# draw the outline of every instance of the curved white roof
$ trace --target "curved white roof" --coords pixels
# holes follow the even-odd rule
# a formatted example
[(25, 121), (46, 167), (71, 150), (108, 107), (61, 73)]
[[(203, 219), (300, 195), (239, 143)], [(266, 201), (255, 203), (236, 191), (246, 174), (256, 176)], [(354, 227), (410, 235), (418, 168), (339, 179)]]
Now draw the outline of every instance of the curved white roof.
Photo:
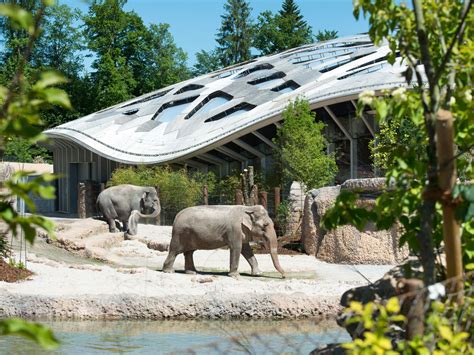
[(300, 96), (304, 97), (314, 104), (354, 95), (369, 89), (376, 90), (404, 85), (405, 81), (401, 74), (405, 68), (398, 62), (393, 66), (387, 63), (388, 46), (375, 47), (367, 35), (358, 35), (303, 46), (270, 56), (265, 56), (176, 84), (97, 112), (46, 131), (48, 137), (70, 140), (100, 155), (116, 161), (127, 163), (162, 163), (189, 157), (229, 141), (229, 137), (236, 137), (275, 121), (290, 100)]

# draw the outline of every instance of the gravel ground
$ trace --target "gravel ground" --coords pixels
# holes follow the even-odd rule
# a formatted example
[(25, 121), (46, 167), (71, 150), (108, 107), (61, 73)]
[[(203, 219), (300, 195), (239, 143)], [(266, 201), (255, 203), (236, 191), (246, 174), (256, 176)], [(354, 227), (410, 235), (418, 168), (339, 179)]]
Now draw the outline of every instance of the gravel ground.
[(281, 279), (273, 266), (269, 255), (256, 255), (260, 268), (264, 272), (262, 277), (253, 277), (247, 274), (251, 269), (242, 257), (239, 269), (242, 276), (238, 280), (228, 277), (229, 250), (195, 251), (195, 266), (201, 272), (197, 275), (187, 275), (183, 273), (184, 259), (181, 254), (176, 260), (174, 274), (167, 274), (160, 271), (167, 252), (150, 249), (150, 241), (164, 245), (170, 236), (170, 227), (140, 225), (138, 239), (125, 241), (120, 234), (111, 234), (103, 231), (103, 222), (89, 220), (75, 223), (68, 223), (69, 227), (63, 225), (54, 244), (81, 256), (81, 261), (87, 257), (102, 260), (108, 263), (75, 263), (63, 256), (64, 250), (56, 254), (57, 246), (39, 244), (29, 252), (28, 268), (35, 274), (26, 281), (12, 284), (0, 281), (0, 318), (15, 316), (46, 319), (159, 319), (166, 318), (179, 319), (286, 318), (332, 316), (339, 312), (339, 300), (342, 293), (350, 288), (367, 284), (367, 279), (374, 281), (382, 276), (392, 266), (368, 265), (349, 266), (323, 263), (307, 255), (280, 255), (280, 262), (287, 275), (287, 279)]

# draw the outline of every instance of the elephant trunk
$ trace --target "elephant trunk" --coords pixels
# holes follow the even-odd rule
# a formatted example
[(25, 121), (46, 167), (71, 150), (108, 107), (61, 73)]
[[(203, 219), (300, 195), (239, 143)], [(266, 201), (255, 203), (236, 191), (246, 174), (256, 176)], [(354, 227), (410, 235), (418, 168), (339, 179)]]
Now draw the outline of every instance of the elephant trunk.
[(136, 210), (132, 211), (135, 212), (139, 217), (144, 218), (157, 218), (161, 211), (161, 206), (159, 202), (158, 203), (156, 207), (151, 214), (142, 214), (140, 211)]
[(270, 249), (270, 253), (274, 267), (282, 276), (282, 278), (285, 278), (285, 274), (279, 262), (278, 256), (277, 253), (277, 240), (276, 233), (273, 227), (267, 234), (267, 238), (269, 242)]

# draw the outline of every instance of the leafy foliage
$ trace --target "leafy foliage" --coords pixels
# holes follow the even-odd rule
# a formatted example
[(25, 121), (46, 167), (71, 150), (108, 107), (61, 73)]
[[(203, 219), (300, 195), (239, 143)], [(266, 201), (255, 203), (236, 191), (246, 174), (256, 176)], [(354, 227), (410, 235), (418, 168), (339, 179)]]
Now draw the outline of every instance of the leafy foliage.
[(320, 42), (338, 38), (338, 31), (330, 30), (325, 30), (321, 31), (317, 31), (319, 32), (314, 36), (316, 41), (319, 42)]
[(311, 28), (304, 19), (296, 3), (292, 0), (283, 0), (282, 7), (278, 13), (274, 14), (270, 11), (264, 11), (258, 16), (255, 34), (254, 46), (261, 51), (262, 54), (266, 55), (303, 45), (313, 41), (313, 37)]
[(222, 64), (220, 58), (218, 54), (215, 50), (207, 51), (202, 50), (196, 54), (196, 63), (193, 67), (192, 72), (195, 77), (201, 75), (218, 70), (218, 69), (222, 68)]
[(283, 120), (283, 126), (277, 130), (277, 136), (274, 142), (278, 145), (277, 152), (277, 163), (281, 167), (283, 183), (289, 183), (296, 181), (302, 182), (307, 189), (318, 188), (333, 181), (337, 168), (334, 156), (326, 154), (327, 148), (327, 143), (322, 133), (325, 126), (323, 122), (315, 122), (314, 114), (311, 110), (309, 103), (302, 98), (290, 103), (282, 114)]
[[(36, 9), (32, 13), (14, 4), (0, 4), (0, 15), (9, 19), (2, 19), (2, 24), (9, 23), (10, 29), (14, 31), (20, 31), (24, 36), (18, 48), (20, 53), (17, 57), (14, 75), (8, 87), (0, 85), (0, 138), (0, 149), (5, 144), (4, 139), (21, 139), (31, 142), (35, 142), (42, 138), (40, 111), (56, 105), (66, 109), (71, 107), (67, 94), (56, 86), (65, 82), (64, 78), (56, 73), (51, 71), (42, 72), (36, 81), (29, 85), (25, 85), (25, 70), (34, 45), (41, 31), (40, 25), (49, 1), (44, 0), (40, 4), (30, 3)], [(28, 172), (16, 172), (13, 177), (2, 182), (2, 191), (0, 195), (0, 218), (15, 237), (21, 229), (29, 242), (33, 243), (36, 233), (36, 228), (41, 228), (52, 235), (53, 225), (51, 221), (35, 214), (23, 216), (19, 215), (9, 202), (15, 196), (22, 198), (34, 214), (36, 208), (31, 198), (31, 194), (47, 199), (54, 198), (54, 188), (48, 184), (55, 177), (51, 175), (45, 174), (31, 180), (26, 180)], [(57, 347), (58, 343), (50, 330), (37, 323), (32, 323), (18, 319), (5, 319), (0, 321), (0, 335), (17, 334), (32, 339), (45, 348), (52, 349)]]
[[(400, 314), (400, 306), (397, 298), (392, 298), (387, 301), (386, 306), (371, 302), (364, 305), (358, 302), (351, 302), (350, 307), (344, 311), (351, 316), (347, 320), (347, 324), (360, 323), (365, 329), (362, 339), (356, 339), (352, 342), (343, 344), (344, 348), (348, 350), (348, 354), (462, 354), (469, 354), (474, 352), (474, 348), (468, 340), (472, 335), (472, 329), (468, 328), (470, 323), (469, 318), (473, 311), (474, 299), (469, 297), (463, 307), (438, 301), (432, 302), (430, 308), (425, 316), (425, 327), (427, 331), (421, 336), (417, 336), (412, 340), (398, 340), (395, 348), (392, 341), (397, 328), (406, 323), (406, 317)], [(466, 330), (471, 331), (470, 335)]]
[(251, 57), (250, 49), (252, 45), (253, 27), (250, 15), (251, 8), (248, 2), (244, 0), (228, 0), (224, 5), (225, 14), (221, 16), (222, 19), (221, 26), (216, 36), (218, 46), (216, 50), (223, 66), (227, 66), (249, 60)]
[(0, 335), (20, 335), (30, 339), (36, 342), (45, 349), (52, 350), (58, 347), (58, 341), (50, 329), (38, 323), (29, 322), (21, 319), (14, 319), (8, 319), (0, 320)]
[(177, 212), (184, 208), (200, 204), (202, 204), (203, 198), (202, 193), (204, 185), (206, 185), (210, 194), (215, 190), (216, 183), (215, 176), (211, 173), (206, 174), (202, 173), (188, 173), (186, 169), (174, 170), (167, 166), (149, 167), (141, 166), (137, 168), (128, 167), (116, 169), (108, 183), (109, 187), (121, 184), (131, 184), (141, 186), (152, 186), (159, 187), (160, 191), (160, 199), (162, 207), (165, 210)]
[[(413, 10), (402, 3), (386, 0), (361, 0), (355, 2), (354, 13), (357, 18), (362, 14), (369, 17), (371, 39), (377, 44), (385, 40), (389, 42), (390, 52), (387, 57), (390, 64), (401, 59), (408, 65), (404, 76), (410, 86), (414, 79), (417, 83), (408, 89), (402, 87), (376, 97), (374, 92), (365, 92), (359, 95), (358, 114), (367, 106), (374, 110), (382, 128), (382, 133), (390, 133), (384, 137), (380, 135), (374, 152), (379, 164), (386, 169), (387, 185), (391, 187), (376, 200), (376, 205), (372, 211), (363, 211), (353, 206), (354, 198), (341, 193), (336, 203), (339, 212), (331, 210), (323, 222), (326, 228), (332, 228), (341, 223), (354, 223), (359, 227), (369, 220), (374, 221), (378, 228), (387, 228), (398, 220), (403, 226), (401, 244), (408, 243), (412, 251), (419, 256), (423, 266), (426, 283), (433, 283), (435, 279), (435, 257), (442, 238), (441, 207), (441, 201), (438, 177), (439, 169), (435, 130), (436, 119), (440, 108), (450, 111), (454, 117), (454, 140), (459, 153), (456, 157), (456, 164), (463, 173), (463, 178), (469, 181), (473, 178), (472, 158), (465, 157), (471, 153), (474, 145), (473, 102), (471, 93), (473, 65), (472, 57), (473, 49), (472, 33), (474, 16), (471, 10), (472, 2), (452, 1), (441, 1), (437, 2), (413, 0)], [(471, 245), (470, 221), (460, 220), (463, 225), (464, 247)]]

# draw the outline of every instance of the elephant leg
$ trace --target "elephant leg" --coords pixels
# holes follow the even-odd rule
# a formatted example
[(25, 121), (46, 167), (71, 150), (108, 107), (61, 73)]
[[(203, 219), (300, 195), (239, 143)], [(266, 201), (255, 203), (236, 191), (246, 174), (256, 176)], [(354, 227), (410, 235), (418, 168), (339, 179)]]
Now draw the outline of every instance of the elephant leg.
[(124, 220), (122, 222), (123, 227), (123, 231), (126, 232), (127, 232), (129, 227), (128, 226), (128, 221)]
[(174, 251), (170, 250), (166, 259), (163, 265), (163, 270), (161, 271), (168, 273), (172, 273), (174, 272), (173, 267), (174, 262), (178, 253)]
[(115, 220), (113, 218), (109, 218), (108, 217), (107, 222), (109, 226), (109, 232), (114, 233), (118, 232), (115, 224)]
[(185, 273), (188, 274), (196, 274), (197, 270), (195, 268), (193, 260), (193, 256), (194, 250), (190, 250), (192, 251), (188, 251), (184, 252), (185, 262)]
[(240, 277), (239, 276), (238, 268), (239, 264), (240, 256), (242, 248), (242, 244), (239, 242), (232, 246), (230, 246), (230, 269), (229, 276), (236, 278)]
[(242, 249), (241, 253), (245, 258), (250, 265), (252, 272), (251, 270), (252, 275), (261, 275), (262, 273), (259, 268), (257, 260), (254, 255), (250, 246), (247, 242), (242, 244)]

